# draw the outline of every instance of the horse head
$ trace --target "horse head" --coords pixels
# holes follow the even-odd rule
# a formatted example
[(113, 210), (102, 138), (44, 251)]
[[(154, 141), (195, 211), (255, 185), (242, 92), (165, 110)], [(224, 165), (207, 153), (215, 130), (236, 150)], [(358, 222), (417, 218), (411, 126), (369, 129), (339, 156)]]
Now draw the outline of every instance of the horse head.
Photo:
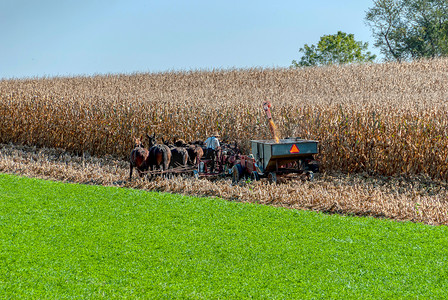
[(139, 138), (133, 137), (134, 141), (134, 148), (140, 147), (143, 148), (143, 144), (141, 140), (141, 138)]
[(157, 142), (157, 141), (155, 137), (155, 133), (151, 136), (148, 134), (146, 134), (149, 141), (149, 148), (150, 148), (158, 143)]

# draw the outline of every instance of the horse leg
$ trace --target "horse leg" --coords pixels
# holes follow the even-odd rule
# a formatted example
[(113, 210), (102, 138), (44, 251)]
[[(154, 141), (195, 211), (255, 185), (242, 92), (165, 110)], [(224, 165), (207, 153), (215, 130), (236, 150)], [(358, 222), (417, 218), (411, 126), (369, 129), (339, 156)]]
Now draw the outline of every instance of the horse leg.
[(151, 175), (152, 177), (151, 170), (152, 172), (151, 167), (150, 165), (149, 165), (148, 164), (145, 175), (145, 180), (151, 180)]
[(162, 163), (159, 167), (159, 168), (161, 172), (161, 178), (166, 178), (167, 176), (166, 172), (165, 174), (164, 172), (165, 168), (164, 170), (164, 166)]
[(152, 172), (155, 170), (155, 166), (153, 165), (151, 165), (150, 168), (151, 172), (149, 176), (150, 176), (150, 180), (152, 181), (154, 176), (156, 175)]
[(160, 166), (160, 167), (162, 178), (167, 178), (169, 177), (169, 173), (164, 173), (165, 170), (168, 170), (168, 167), (165, 167), (165, 161), (163, 161)]
[(133, 166), (131, 162), (130, 166), (130, 170), (129, 181), (131, 181), (132, 180)]
[(166, 178), (167, 176), (168, 175), (164, 173), (164, 166), (162, 163), (160, 166), (159, 164), (159, 169), (161, 173), (160, 174), (161, 178)]
[[(171, 179), (174, 177), (174, 173), (170, 172), (168, 172), (165, 174), (166, 178)], [(167, 170), (172, 169), (172, 167), (168, 167), (167, 169), (166, 167), (163, 169)]]

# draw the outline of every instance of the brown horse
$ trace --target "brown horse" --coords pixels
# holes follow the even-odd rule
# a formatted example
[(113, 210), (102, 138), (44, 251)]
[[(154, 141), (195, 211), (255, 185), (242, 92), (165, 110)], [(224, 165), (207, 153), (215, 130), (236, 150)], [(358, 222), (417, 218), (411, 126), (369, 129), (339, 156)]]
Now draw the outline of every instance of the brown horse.
[(188, 153), (189, 159), (189, 164), (192, 165), (197, 166), (199, 162), (202, 158), (204, 154), (204, 152), (200, 145), (193, 144), (189, 144), (186, 149)]
[(136, 168), (139, 175), (141, 177), (143, 176), (143, 172), (148, 170), (147, 160), (149, 153), (149, 151), (143, 147), (143, 145), (140, 139), (134, 137), (134, 147), (130, 155), (130, 172), (129, 179), (131, 182), (133, 170), (134, 166)]
[(149, 154), (147, 158), (147, 165), (153, 170), (158, 169), (162, 171), (167, 170), (170, 164), (171, 158), (171, 152), (168, 146), (162, 144), (158, 144), (154, 133), (151, 137), (147, 133), (147, 137), (149, 140)]

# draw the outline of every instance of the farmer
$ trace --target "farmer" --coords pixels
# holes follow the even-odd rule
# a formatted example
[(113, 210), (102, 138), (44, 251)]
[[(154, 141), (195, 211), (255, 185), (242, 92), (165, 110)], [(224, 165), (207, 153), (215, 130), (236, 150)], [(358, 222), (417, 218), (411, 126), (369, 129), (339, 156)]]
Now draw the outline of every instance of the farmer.
[(205, 157), (212, 160), (211, 169), (212, 173), (214, 171), (215, 165), (216, 160), (219, 159), (220, 155), (220, 148), (221, 150), (220, 143), (218, 138), (220, 133), (216, 132), (212, 135), (212, 136), (206, 139), (205, 142), (206, 148)]

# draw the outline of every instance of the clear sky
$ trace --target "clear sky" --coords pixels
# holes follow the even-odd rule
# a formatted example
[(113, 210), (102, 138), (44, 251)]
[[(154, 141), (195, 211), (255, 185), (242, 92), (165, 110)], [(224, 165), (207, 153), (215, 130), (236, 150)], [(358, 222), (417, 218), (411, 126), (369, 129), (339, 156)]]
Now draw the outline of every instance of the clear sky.
[(156, 72), (176, 70), (192, 70), (263, 67), (288, 67), (293, 59), (300, 59), (299, 49), (305, 44), (316, 44), (322, 35), (335, 34), (338, 30), (354, 34), (356, 40), (369, 42), (369, 50), (376, 54), (380, 53), (374, 46), (370, 28), (364, 23), (365, 11), (373, 5), (373, 0), (356, 0), (272, 1), (260, 0), (256, 1), (232, 0), (223, 1), (203, 0), (188, 1), (172, 0), (33, 0), (0, 0), (0, 78), (10, 78), (89, 75), (113, 73)]

